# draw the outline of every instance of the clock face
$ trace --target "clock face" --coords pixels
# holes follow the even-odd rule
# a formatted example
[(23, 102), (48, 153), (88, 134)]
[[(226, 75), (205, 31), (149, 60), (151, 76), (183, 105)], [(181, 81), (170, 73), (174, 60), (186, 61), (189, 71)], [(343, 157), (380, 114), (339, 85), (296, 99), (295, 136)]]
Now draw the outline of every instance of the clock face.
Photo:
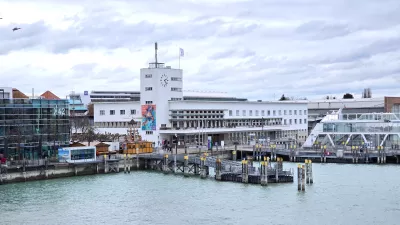
[(164, 74), (163, 74), (160, 79), (160, 82), (163, 87), (166, 87), (168, 84), (168, 76)]

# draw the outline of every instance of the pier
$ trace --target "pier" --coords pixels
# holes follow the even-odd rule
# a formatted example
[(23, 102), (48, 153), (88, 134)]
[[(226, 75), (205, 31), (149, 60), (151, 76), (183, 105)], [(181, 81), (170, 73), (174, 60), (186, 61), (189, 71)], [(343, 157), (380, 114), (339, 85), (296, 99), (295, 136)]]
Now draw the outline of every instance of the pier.
[(359, 146), (347, 146), (339, 148), (332, 148), (327, 146), (323, 146), (320, 148), (316, 148), (308, 149), (298, 148), (294, 145), (286, 149), (284, 148), (277, 148), (276, 145), (266, 146), (240, 146), (226, 147), (225, 150), (231, 151), (231, 154), (239, 154), (239, 157), (247, 157), (249, 156), (257, 160), (265, 156), (270, 157), (272, 161), (276, 161), (277, 157), (282, 157), (285, 161), (298, 162), (303, 162), (307, 159), (311, 159), (313, 162), (328, 163), (375, 163), (380, 164), (393, 163), (398, 164), (400, 159), (400, 149), (396, 149), (379, 146), (372, 148), (362, 148)]
[(209, 156), (207, 152), (200, 155), (190, 155), (180, 154), (176, 155), (172, 154), (153, 154), (139, 155), (139, 157), (146, 167), (148, 169), (160, 171), (166, 174), (170, 173), (175, 174), (182, 174), (186, 176), (198, 176), (201, 178), (207, 178), (210, 174), (210, 168), (215, 172), (214, 178), (219, 181), (225, 181), (246, 183), (266, 185), (269, 183), (284, 183), (293, 182), (293, 170), (284, 170), (283, 165), (283, 159), (279, 157), (276, 163), (271, 163), (268, 157), (264, 157), (260, 164), (260, 167), (253, 166), (253, 161), (244, 159), (240, 162), (231, 160), (223, 159), (218, 156)]

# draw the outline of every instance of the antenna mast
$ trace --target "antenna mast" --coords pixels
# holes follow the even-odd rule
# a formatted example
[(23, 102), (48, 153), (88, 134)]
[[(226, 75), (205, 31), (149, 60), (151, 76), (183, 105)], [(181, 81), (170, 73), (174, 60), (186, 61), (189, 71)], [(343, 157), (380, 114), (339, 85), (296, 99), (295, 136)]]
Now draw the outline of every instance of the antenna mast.
[(158, 63), (157, 54), (158, 46), (156, 41), (155, 44), (155, 67), (158, 68)]

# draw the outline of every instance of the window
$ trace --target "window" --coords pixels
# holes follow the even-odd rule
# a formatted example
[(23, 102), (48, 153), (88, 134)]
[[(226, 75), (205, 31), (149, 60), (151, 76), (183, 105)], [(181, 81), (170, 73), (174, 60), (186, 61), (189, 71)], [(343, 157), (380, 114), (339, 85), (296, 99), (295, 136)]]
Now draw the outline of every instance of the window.
[(110, 115), (115, 115), (115, 110), (110, 110)]
[(249, 116), (252, 116), (252, 110), (249, 110)]
[(294, 115), (297, 115), (297, 110), (294, 110)]
[(171, 77), (171, 81), (182, 81), (182, 78), (176, 77)]
[(135, 109), (131, 109), (131, 111), (130, 109), (131, 115), (135, 115), (136, 114), (136, 110)]
[(273, 116), (276, 116), (276, 112), (277, 111), (273, 110)]
[(125, 110), (120, 110), (120, 115), (125, 115)]
[(268, 116), (270, 116), (270, 110), (268, 110), (267, 113)]
[(304, 115), (307, 115), (307, 110), (304, 110)]
[(263, 110), (261, 110), (261, 116), (265, 116), (265, 111)]
[(182, 88), (171, 87), (171, 91), (182, 92)]
[(152, 78), (152, 74), (147, 74), (146, 73), (145, 78)]
[(286, 125), (286, 119), (284, 119), (284, 125)]
[(246, 110), (243, 110), (242, 112), (243, 116), (246, 116)]
[(294, 124), (297, 124), (297, 119), (294, 119)]
[(153, 102), (151, 101), (145, 101), (145, 104), (153, 104)]
[(105, 110), (100, 110), (100, 115), (105, 115)]
[(255, 116), (259, 116), (259, 110), (255, 110)]
[(289, 110), (289, 115), (292, 115), (292, 110)]
[(284, 115), (287, 115), (287, 111), (285, 109), (284, 111)]
[(304, 124), (308, 123), (307, 122), (305, 118), (304, 120)]
[(229, 116), (232, 116), (232, 110), (229, 110)]
[(236, 116), (239, 116), (239, 110), (236, 110)]
[(153, 133), (153, 131), (146, 131), (146, 135), (152, 135)]
[(292, 122), (292, 119), (289, 119), (289, 123), (291, 126)]
[(302, 124), (302, 120), (300, 118), (299, 120), (299, 124)]
[(279, 112), (279, 116), (282, 115), (281, 112), (281, 110), (277, 111)]
[(171, 101), (178, 101), (182, 100), (182, 98), (171, 98)]
[(300, 109), (299, 111), (299, 115), (302, 115), (302, 111)]
[(145, 91), (152, 91), (152, 87), (145, 87)]

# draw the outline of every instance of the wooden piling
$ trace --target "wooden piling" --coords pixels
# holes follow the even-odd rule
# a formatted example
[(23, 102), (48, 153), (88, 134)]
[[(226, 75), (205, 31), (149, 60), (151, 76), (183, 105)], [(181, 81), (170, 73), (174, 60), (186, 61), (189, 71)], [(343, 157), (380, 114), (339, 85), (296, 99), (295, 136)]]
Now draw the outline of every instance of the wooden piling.
[(124, 172), (126, 175), (127, 171), (127, 163), (126, 154), (123, 154), (124, 168)]
[(184, 176), (189, 176), (189, 172), (188, 161), (188, 157), (189, 159), (188, 155), (185, 155), (184, 158), (184, 166), (183, 168), (184, 172)]
[(203, 179), (207, 178), (207, 171), (205, 167), (205, 163), (206, 157), (201, 157), (200, 160), (200, 177)]
[(104, 154), (104, 173), (108, 173), (107, 157), (107, 155)]
[(266, 161), (266, 157), (264, 157), (264, 161), (261, 162), (261, 186), (267, 186), (268, 184), (268, 162)]
[(215, 179), (217, 180), (221, 180), (222, 176), (222, 164), (221, 159), (217, 158), (216, 161), (215, 174), (216, 172)]
[(248, 161), (246, 160), (242, 160), (242, 183), (248, 183)]
[(168, 167), (168, 154), (164, 154), (162, 169), (164, 173), (168, 173), (169, 168)]
[(298, 176), (298, 191), (305, 191), (305, 166), (300, 164), (298, 164), (297, 172)]

